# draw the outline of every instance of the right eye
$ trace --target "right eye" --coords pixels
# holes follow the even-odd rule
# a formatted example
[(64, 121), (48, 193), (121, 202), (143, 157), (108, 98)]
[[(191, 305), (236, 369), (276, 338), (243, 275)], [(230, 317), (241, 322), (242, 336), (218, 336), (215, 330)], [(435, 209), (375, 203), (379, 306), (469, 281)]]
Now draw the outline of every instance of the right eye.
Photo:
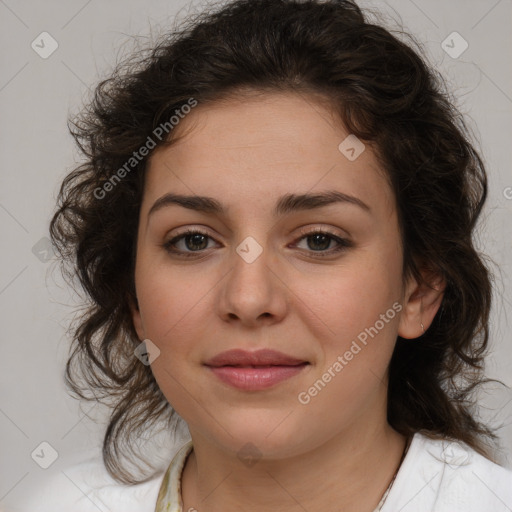
[[(196, 255), (193, 253), (200, 253), (208, 248), (208, 239), (214, 240), (206, 233), (196, 229), (189, 229), (166, 242), (162, 245), (167, 252), (177, 255), (187, 257), (192, 257)], [(182, 243), (182, 247), (177, 249), (174, 247), (177, 247), (179, 243)]]

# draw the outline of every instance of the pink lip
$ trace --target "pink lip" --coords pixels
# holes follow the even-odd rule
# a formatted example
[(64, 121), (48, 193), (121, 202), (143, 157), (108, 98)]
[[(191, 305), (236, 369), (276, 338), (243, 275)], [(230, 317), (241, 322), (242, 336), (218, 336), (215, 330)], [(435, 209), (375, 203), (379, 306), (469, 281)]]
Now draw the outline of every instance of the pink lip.
[(308, 361), (292, 357), (280, 352), (268, 349), (261, 349), (254, 352), (250, 352), (239, 349), (234, 349), (219, 354), (204, 363), (208, 366), (216, 367), (225, 366), (294, 366)]
[(217, 377), (224, 382), (234, 387), (245, 390), (262, 390), (273, 386), (300, 373), (309, 363), (303, 360), (295, 358), (279, 352), (267, 349), (251, 352), (236, 349), (221, 353), (209, 360), (206, 364)]

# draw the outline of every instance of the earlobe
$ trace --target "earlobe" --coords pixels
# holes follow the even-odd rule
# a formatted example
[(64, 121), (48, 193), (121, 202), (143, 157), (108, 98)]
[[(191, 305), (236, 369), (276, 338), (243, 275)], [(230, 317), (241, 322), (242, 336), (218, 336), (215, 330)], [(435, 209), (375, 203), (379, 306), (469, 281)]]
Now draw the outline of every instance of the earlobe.
[(443, 298), (446, 285), (445, 280), (439, 275), (426, 271), (422, 272), (423, 280), (419, 285), (414, 278), (410, 278), (406, 290), (404, 301), (404, 306), (401, 314), (398, 331), (399, 336), (406, 339), (412, 339), (420, 337), (427, 331), (439, 309)]

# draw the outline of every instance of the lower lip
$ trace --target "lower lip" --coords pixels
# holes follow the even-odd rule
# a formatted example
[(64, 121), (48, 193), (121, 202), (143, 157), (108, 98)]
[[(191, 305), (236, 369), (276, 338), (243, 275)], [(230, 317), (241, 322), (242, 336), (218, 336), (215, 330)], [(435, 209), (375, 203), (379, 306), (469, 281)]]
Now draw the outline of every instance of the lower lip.
[(214, 374), (222, 381), (236, 388), (244, 390), (261, 390), (269, 388), (302, 372), (307, 365), (309, 364), (305, 363), (300, 365), (292, 366), (248, 367), (235, 367), (231, 366), (215, 367), (209, 367)]

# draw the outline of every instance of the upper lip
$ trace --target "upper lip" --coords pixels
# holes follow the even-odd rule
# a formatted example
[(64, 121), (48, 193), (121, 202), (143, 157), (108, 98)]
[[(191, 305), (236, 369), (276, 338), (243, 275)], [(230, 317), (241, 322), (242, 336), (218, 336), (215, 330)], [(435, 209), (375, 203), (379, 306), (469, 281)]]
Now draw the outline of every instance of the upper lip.
[(267, 366), (271, 365), (282, 366), (294, 366), (308, 362), (304, 360), (295, 358), (274, 350), (266, 349), (262, 349), (254, 352), (250, 352), (240, 349), (235, 349), (220, 353), (208, 360), (205, 364), (208, 366), (218, 367), (223, 366)]

